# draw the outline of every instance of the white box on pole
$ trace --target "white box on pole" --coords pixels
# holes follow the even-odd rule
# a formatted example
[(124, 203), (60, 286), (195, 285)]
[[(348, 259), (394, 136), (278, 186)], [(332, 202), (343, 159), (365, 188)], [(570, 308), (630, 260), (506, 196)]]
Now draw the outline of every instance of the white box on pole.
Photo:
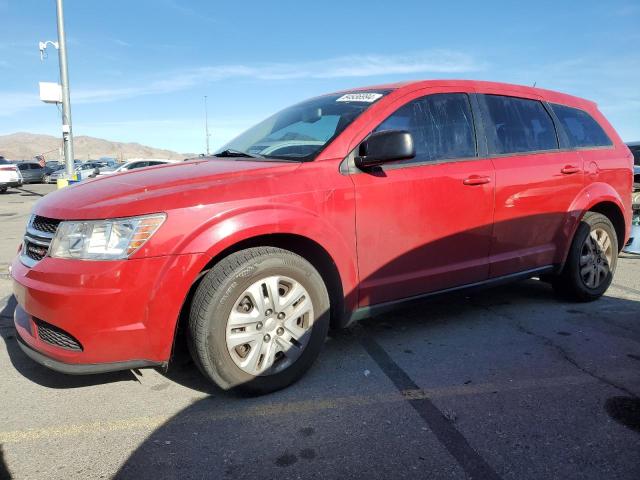
[(46, 103), (62, 103), (62, 92), (61, 85), (57, 83), (49, 82), (39, 82), (40, 96), (40, 100)]

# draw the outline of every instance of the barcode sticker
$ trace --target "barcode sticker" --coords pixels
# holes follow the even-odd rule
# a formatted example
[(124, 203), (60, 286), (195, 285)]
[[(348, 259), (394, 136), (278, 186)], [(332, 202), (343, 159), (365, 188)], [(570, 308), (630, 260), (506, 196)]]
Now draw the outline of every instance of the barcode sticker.
[(352, 93), (346, 94), (340, 97), (335, 101), (339, 102), (361, 102), (372, 103), (384, 95), (377, 93), (373, 93), (367, 92), (365, 93)]

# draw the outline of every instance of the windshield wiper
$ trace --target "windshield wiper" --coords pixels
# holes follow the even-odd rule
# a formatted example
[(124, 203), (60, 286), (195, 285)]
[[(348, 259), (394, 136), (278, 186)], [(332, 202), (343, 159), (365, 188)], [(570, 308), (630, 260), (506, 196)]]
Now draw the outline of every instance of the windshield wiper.
[(229, 149), (227, 149), (222, 151), (215, 154), (213, 155), (216, 157), (233, 157), (254, 158), (264, 158), (257, 155), (251, 154), (237, 150)]

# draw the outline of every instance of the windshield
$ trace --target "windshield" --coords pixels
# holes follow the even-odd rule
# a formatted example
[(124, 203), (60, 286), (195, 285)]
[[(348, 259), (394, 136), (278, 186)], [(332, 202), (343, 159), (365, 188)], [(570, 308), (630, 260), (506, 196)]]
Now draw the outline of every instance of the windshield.
[(302, 161), (312, 160), (329, 143), (371, 105), (389, 92), (377, 90), (328, 95), (306, 101), (283, 110), (249, 129), (221, 148), (216, 155), (221, 156), (251, 156)]

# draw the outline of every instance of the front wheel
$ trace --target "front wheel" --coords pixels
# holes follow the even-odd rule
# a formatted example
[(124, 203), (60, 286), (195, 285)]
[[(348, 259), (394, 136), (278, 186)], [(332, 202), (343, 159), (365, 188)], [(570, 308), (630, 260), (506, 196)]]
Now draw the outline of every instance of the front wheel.
[(297, 380), (306, 372), (318, 355), (326, 337), (329, 326), (329, 297), (321, 276), (313, 266), (303, 258), (289, 251), (272, 247), (258, 247), (239, 251), (223, 259), (207, 273), (196, 290), (190, 312), (188, 331), (189, 348), (195, 362), (203, 373), (223, 389), (236, 388), (255, 393), (266, 393), (286, 387)]
[(562, 296), (571, 300), (585, 302), (597, 299), (603, 295), (611, 284), (617, 263), (618, 253), (618, 241), (615, 229), (609, 219), (600, 213), (592, 212), (587, 212), (580, 223), (573, 240), (563, 271), (558, 277), (554, 278), (552, 283), (555, 290)]

